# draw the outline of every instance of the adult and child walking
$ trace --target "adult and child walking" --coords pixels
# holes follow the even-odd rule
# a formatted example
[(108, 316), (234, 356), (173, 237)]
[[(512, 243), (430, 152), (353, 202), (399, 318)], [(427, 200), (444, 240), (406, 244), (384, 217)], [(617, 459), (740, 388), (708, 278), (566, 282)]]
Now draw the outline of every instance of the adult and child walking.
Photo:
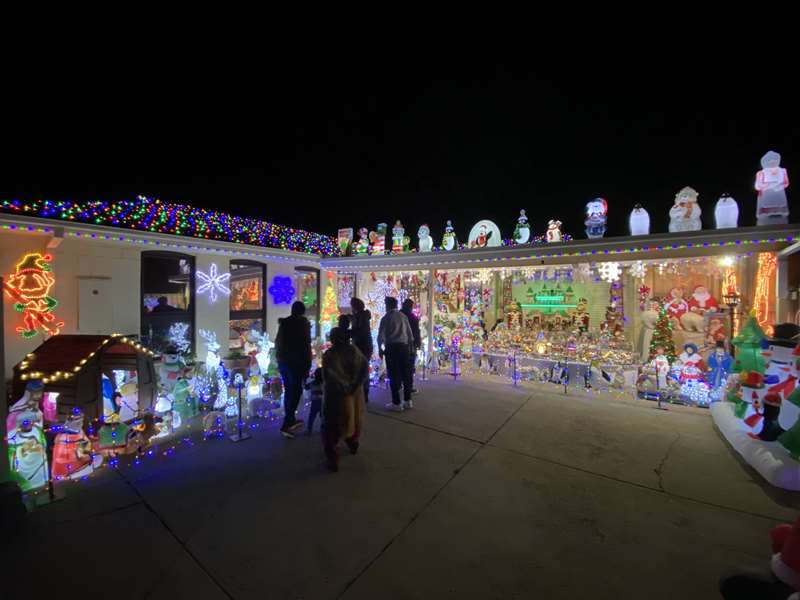
[[(342, 439), (352, 454), (357, 454), (365, 406), (369, 399), (369, 362), (374, 353), (370, 313), (359, 298), (351, 298), (351, 315), (340, 315), (338, 325), (330, 331), (330, 348), (323, 354), (321, 367), (312, 372), (311, 326), (305, 315), (305, 305), (298, 301), (292, 305), (290, 316), (280, 320), (276, 342), (276, 357), (284, 388), (284, 418), (280, 431), (285, 438), (292, 438), (305, 427), (311, 435), (317, 415), (322, 415), (322, 436), (327, 468), (338, 471), (338, 444)], [(413, 408), (412, 394), (415, 357), (421, 346), (419, 320), (413, 312), (413, 300), (407, 299), (399, 311), (397, 298), (386, 297), (386, 313), (380, 322), (377, 339), (379, 356), (384, 359), (391, 389), (392, 401), (386, 408), (399, 412)], [(307, 425), (295, 415), (304, 389), (308, 390), (311, 403)], [(400, 395), (401, 387), (403, 392), (402, 403)]]

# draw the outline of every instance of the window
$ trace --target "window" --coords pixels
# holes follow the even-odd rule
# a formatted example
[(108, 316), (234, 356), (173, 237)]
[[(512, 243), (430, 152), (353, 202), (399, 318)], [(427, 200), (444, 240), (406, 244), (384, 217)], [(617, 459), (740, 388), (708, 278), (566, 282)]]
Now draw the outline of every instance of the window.
[(189, 336), (189, 342), (193, 345), (194, 319), (194, 276), (195, 270), (194, 257), (168, 252), (143, 252), (141, 262), (141, 315), (141, 336), (144, 344), (156, 351), (162, 351), (170, 345), (170, 328), (180, 322), (188, 325), (183, 334)]
[(319, 334), (320, 305), (319, 298), (320, 289), (319, 270), (308, 267), (297, 267), (295, 270), (295, 281), (296, 297), (306, 305), (306, 316), (311, 323), (311, 338), (316, 338)]
[(265, 331), (266, 319), (265, 284), (266, 280), (265, 265), (261, 263), (246, 261), (230, 261), (230, 286), (231, 290), (230, 301), (230, 325), (229, 346), (230, 350), (243, 348), (247, 332), (254, 329), (260, 332)]

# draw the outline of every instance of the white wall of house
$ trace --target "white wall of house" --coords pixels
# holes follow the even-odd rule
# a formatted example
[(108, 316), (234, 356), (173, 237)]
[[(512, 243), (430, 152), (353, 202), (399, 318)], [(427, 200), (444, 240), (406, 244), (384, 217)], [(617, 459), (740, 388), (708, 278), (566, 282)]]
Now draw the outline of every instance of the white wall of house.
[[(46, 248), (51, 235), (33, 233), (1, 232), (0, 237), (0, 273), (11, 274), (22, 257), (29, 252), (49, 253), (53, 256), (52, 265), (56, 281), (51, 295), (60, 302), (55, 312), (58, 319), (64, 321), (63, 333), (77, 333), (96, 334), (116, 332), (139, 335), (141, 319), (141, 254), (143, 247), (126, 242), (116, 242), (67, 237), (55, 248)], [(220, 295), (213, 304), (207, 295), (195, 294), (195, 337), (198, 356), (202, 358), (206, 351), (204, 342), (196, 333), (197, 328), (215, 331), (224, 356), (228, 349), (230, 300), (228, 296)], [(22, 317), (13, 308), (14, 302), (3, 293), (5, 357), (6, 376), (10, 377), (15, 364), (45, 340), (41, 334), (29, 339), (22, 338), (16, 331)], [(247, 256), (248, 260), (266, 263), (267, 289), (276, 275), (293, 277), (298, 264), (317, 266), (318, 260), (312, 256), (300, 263)], [(230, 261), (238, 258), (227, 253), (183, 252), (194, 255), (196, 271), (208, 273), (213, 262), (221, 273), (230, 272)], [(266, 293), (267, 310), (266, 327), (273, 339), (277, 333), (278, 319), (290, 314), (290, 304), (275, 304), (271, 294)]]

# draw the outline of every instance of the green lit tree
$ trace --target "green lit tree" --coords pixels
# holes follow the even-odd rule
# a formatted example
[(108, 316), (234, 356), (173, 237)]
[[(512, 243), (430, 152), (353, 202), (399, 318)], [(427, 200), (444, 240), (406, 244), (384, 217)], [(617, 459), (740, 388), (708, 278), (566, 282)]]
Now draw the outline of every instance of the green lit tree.
[(656, 356), (658, 347), (664, 348), (664, 354), (671, 364), (676, 360), (676, 354), (673, 336), (673, 325), (667, 314), (666, 307), (662, 304), (659, 311), (659, 315), (655, 325), (650, 345), (648, 360), (651, 360)]
[(736, 360), (733, 367), (733, 372), (738, 373), (754, 371), (764, 374), (766, 367), (762, 354), (762, 348), (761, 344), (765, 337), (764, 331), (761, 328), (755, 316), (751, 314), (748, 320), (738, 335), (732, 340), (732, 344), (736, 347)]

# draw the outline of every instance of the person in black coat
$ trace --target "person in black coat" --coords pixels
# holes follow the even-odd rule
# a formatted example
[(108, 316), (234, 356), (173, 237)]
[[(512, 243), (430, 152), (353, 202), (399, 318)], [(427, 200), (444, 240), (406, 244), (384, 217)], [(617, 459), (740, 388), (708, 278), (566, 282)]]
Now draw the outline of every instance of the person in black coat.
[(284, 388), (284, 407), (285, 415), (280, 432), (284, 437), (293, 438), (296, 431), (304, 426), (304, 422), (296, 417), (296, 411), (302, 394), (303, 384), (310, 371), (312, 360), (310, 325), (308, 319), (304, 316), (306, 308), (302, 302), (296, 300), (291, 308), (291, 316), (279, 320), (279, 327), (276, 339), (276, 357)]
[[(351, 301), (352, 314), (350, 320), (351, 327), (348, 333), (352, 342), (362, 353), (367, 358), (368, 364), (371, 360), (374, 352), (373, 339), (371, 329), (371, 314), (369, 310), (366, 310), (364, 302), (361, 299), (354, 297)], [(370, 380), (369, 376), (364, 383), (364, 401), (368, 403)]]
[[(401, 312), (407, 316), (413, 335), (413, 348), (410, 349), (410, 355), (409, 368), (411, 371), (412, 382), (416, 366), (416, 359), (417, 353), (421, 348), (421, 336), (419, 318), (413, 313), (414, 301), (408, 297), (402, 304)], [(414, 386), (412, 392), (418, 392)]]

